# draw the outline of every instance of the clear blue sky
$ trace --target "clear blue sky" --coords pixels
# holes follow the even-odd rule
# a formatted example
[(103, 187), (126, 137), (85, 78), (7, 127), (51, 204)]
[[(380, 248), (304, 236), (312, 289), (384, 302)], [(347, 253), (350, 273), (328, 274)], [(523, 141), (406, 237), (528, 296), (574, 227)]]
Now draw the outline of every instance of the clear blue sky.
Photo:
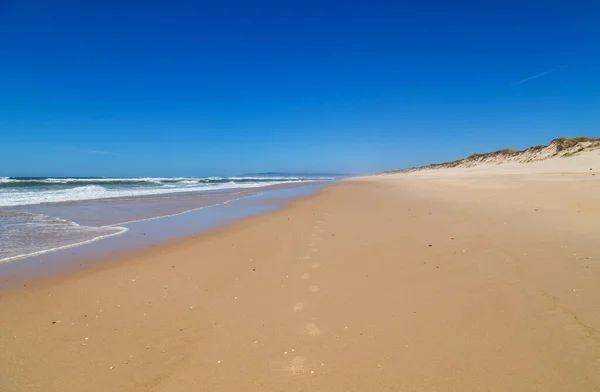
[(453, 159), (475, 152), (545, 143), (558, 136), (600, 136), (600, 1), (374, 1), (279, 0), (273, 1), (74, 1), (0, 0), (0, 176), (33, 175), (102, 175), (107, 176), (232, 174), (262, 171), (372, 172)]

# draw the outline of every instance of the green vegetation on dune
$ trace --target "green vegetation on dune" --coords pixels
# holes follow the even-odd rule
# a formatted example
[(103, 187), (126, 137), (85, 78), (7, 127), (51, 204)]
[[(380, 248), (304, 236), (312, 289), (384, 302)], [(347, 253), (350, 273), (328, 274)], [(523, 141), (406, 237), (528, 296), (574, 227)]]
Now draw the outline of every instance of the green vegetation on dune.
[(565, 138), (564, 137), (555, 139), (550, 143), (556, 145), (557, 151), (561, 151), (575, 147), (578, 143), (596, 143), (600, 142), (600, 139), (596, 138), (583, 137), (569, 138)]
[(461, 159), (454, 161), (434, 164), (406, 169), (389, 171), (384, 172), (384, 174), (415, 171), (426, 169), (431, 169), (450, 168), (462, 166), (473, 165), (483, 162), (492, 162), (501, 163), (503, 159), (519, 160), (521, 157), (523, 162), (531, 162), (536, 160), (536, 154), (541, 154), (544, 150), (554, 148), (553, 154), (542, 159), (558, 155), (565, 157), (576, 155), (584, 151), (593, 149), (600, 148), (600, 138), (581, 137), (569, 138), (562, 137), (554, 139), (547, 145), (541, 145), (535, 146), (522, 150), (517, 150), (509, 148), (487, 153), (475, 153), (466, 158)]

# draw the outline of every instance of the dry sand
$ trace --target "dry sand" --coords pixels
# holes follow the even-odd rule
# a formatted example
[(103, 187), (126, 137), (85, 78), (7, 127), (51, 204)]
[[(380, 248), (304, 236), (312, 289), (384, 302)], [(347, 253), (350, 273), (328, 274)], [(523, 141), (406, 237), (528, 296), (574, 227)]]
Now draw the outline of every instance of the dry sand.
[(293, 203), (286, 209), (245, 220), (209, 234), (161, 246), (71, 274), (0, 292), (0, 391), (343, 391), (600, 391), (600, 175), (593, 176), (600, 162), (594, 154), (509, 168), (424, 172), (357, 179), (323, 190), (317, 195)]

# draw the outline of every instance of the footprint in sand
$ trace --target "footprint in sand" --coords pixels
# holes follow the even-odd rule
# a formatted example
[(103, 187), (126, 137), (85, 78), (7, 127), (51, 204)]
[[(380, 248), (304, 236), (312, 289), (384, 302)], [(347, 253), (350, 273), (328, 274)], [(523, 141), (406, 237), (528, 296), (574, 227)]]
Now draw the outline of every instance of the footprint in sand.
[(313, 263), (309, 266), (312, 268), (319, 268), (320, 264), (316, 263)]
[(320, 288), (316, 285), (313, 285), (309, 286), (308, 290), (311, 292), (315, 293), (320, 291)]
[(305, 370), (304, 366), (305, 358), (300, 356), (296, 356), (298, 357), (294, 357), (288, 367), (288, 370), (294, 375), (298, 375), (303, 374)]
[(305, 255), (307, 256), (303, 256), (303, 259), (307, 260), (311, 258), (311, 256), (309, 255)]
[(312, 248), (312, 252), (318, 252), (319, 251), (318, 248)]
[(302, 311), (304, 306), (304, 303), (300, 302), (299, 302), (295, 304), (293, 308), (294, 311), (299, 312), (297, 311)]
[(310, 274), (309, 273), (306, 273), (302, 274), (301, 278), (304, 279), (308, 279), (310, 278)]
[(312, 323), (309, 323), (305, 325), (304, 332), (309, 335), (312, 336), (316, 336), (320, 334), (320, 330), (316, 325)]

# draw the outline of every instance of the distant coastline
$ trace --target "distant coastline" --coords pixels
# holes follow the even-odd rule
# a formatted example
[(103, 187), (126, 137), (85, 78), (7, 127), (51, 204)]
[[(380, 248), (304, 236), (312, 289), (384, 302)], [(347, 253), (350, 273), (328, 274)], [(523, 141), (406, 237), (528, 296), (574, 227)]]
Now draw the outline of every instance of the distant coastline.
[(346, 173), (309, 173), (311, 172), (303, 173), (276, 172), (262, 172), (258, 173), (246, 173), (241, 176), (246, 177), (253, 177), (251, 176), (260, 177), (302, 177), (311, 178), (328, 177), (326, 178), (337, 177), (335, 178), (352, 176), (352, 174)]

